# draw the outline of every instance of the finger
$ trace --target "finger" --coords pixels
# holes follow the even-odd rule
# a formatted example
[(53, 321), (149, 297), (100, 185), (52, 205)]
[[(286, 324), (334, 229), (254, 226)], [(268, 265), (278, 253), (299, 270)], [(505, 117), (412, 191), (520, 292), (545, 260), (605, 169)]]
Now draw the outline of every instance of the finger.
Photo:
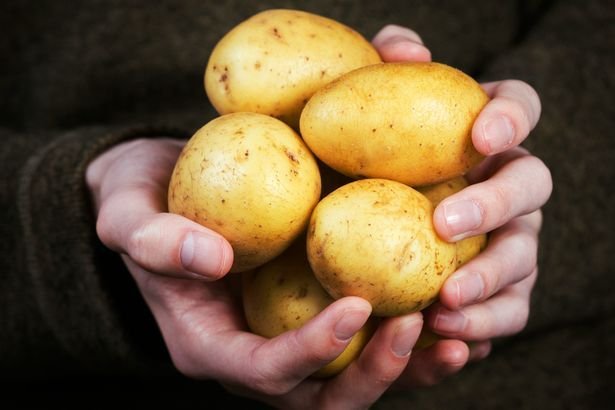
[(408, 366), (396, 385), (403, 387), (432, 386), (438, 383), (447, 377), (459, 372), (469, 360), (469, 349), (467, 344), (459, 340), (448, 339), (444, 340), (440, 340), (428, 347), (418, 350), (414, 352)]
[(538, 236), (538, 229), (536, 218), (532, 215), (516, 218), (491, 234), (487, 248), (462, 266), (446, 280), (439, 293), (440, 303), (449, 309), (456, 310), (464, 306), (484, 301), (508, 286), (522, 280), (532, 274), (537, 264)]
[[(286, 332), (279, 336), (265, 341), (246, 355), (245, 360), (234, 360), (235, 363), (240, 363), (243, 368), (234, 370), (245, 375), (246, 379), (239, 381), (241, 385), (253, 386), (255, 390), (268, 395), (278, 396), (289, 392), (305, 379), (340, 355), (354, 336), (366, 322), (371, 312), (371, 306), (365, 300), (355, 297), (347, 297), (336, 301), (302, 327), (296, 330)], [(233, 375), (231, 371), (229, 378)]]
[(150, 272), (195, 279), (213, 280), (218, 279), (229, 271), (233, 261), (232, 247), (221, 235), (181, 216), (162, 212), (165, 208), (161, 193), (149, 186), (127, 185), (120, 189), (116, 190), (105, 198), (99, 211), (97, 222), (97, 232), (103, 243), (112, 249), (128, 255), (136, 262)]
[(481, 112), (473, 125), (472, 134), (473, 143), (478, 151), (486, 155), (492, 155), (518, 145), (525, 139), (538, 122), (541, 111), (541, 104), (537, 93), (531, 86), (524, 82), (517, 80), (506, 80), (483, 84), (483, 88), (492, 99)]
[[(117, 186), (117, 181), (124, 181), (128, 180), (158, 187), (168, 184), (168, 174), (172, 168), (178, 156), (185, 141), (172, 138), (160, 138), (153, 139), (138, 139), (119, 144), (93, 160), (87, 167), (85, 178), (88, 187), (93, 197), (96, 214), (102, 198)], [(126, 157), (130, 157), (130, 167), (125, 166)], [(152, 166), (152, 158), (155, 158), (155, 166)]]
[(527, 322), (529, 311), (529, 295), (535, 281), (536, 269), (531, 275), (522, 281), (508, 287), (493, 297), (482, 303), (471, 305), (458, 310), (450, 310), (439, 304), (426, 313), (427, 322), (434, 331), (446, 337), (472, 341), (478, 341), (507, 336), (517, 333), (523, 329)]
[(551, 174), (543, 162), (535, 156), (527, 155), (522, 155), (505, 164), (495, 172), (491, 178), (480, 183), (471, 185), (459, 192), (444, 199), (437, 207), (434, 213), (434, 226), (442, 238), (449, 241), (457, 241), (467, 237), (492, 231), (506, 223), (515, 217), (533, 212), (543, 206), (551, 195), (552, 187)]
[(384, 320), (357, 360), (350, 365), (341, 374), (326, 385), (322, 392), (321, 399), (324, 408), (337, 408), (341, 405), (347, 408), (368, 408), (390, 387), (404, 370), (409, 360), (412, 349), (416, 342), (423, 324), (421, 313), (415, 313), (410, 315), (401, 316)]
[(469, 355), (468, 362), (476, 362), (485, 359), (490, 353), (492, 348), (492, 344), (490, 340), (481, 341), (471, 342), (469, 344), (470, 351)]
[(431, 61), (431, 53), (424, 45), (418, 34), (412, 30), (398, 25), (387, 25), (380, 30), (373, 38), (372, 43), (376, 48), (380, 54), (383, 61), (390, 62), (417, 61), (421, 61), (426, 62)]

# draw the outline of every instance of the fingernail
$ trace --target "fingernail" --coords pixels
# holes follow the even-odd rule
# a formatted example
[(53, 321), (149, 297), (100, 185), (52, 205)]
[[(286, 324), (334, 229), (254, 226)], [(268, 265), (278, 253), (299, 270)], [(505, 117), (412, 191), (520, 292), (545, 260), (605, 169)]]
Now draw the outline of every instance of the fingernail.
[(410, 43), (422, 45), (422, 43), (418, 37), (414, 38), (410, 38), (409, 36), (399, 35), (395, 35), (390, 37), (385, 40), (384, 44), (389, 45), (403, 43)]
[(444, 205), (444, 212), (445, 220), (454, 242), (464, 238), (473, 230), (478, 228), (482, 222), (482, 213), (480, 207), (474, 202), (470, 200), (461, 200)]
[(462, 271), (455, 274), (453, 278), (457, 291), (458, 300), (460, 305), (466, 305), (479, 300), (483, 296), (484, 288), (484, 283), (481, 275), (475, 272), (466, 272)]
[(181, 262), (184, 268), (189, 271), (205, 278), (214, 279), (220, 274), (220, 270), (225, 258), (224, 249), (220, 238), (214, 235), (198, 232), (190, 232), (185, 238), (181, 248), (180, 256)]
[(360, 329), (364, 325), (367, 318), (365, 311), (358, 310), (350, 311), (346, 311), (336, 324), (334, 328), (334, 333), (336, 338), (341, 341), (347, 341), (353, 337)]
[(442, 309), (439, 309), (436, 316), (433, 327), (441, 331), (453, 333), (458, 333), (464, 330), (467, 324), (467, 317), (463, 313), (456, 311), (446, 311)]
[(423, 322), (414, 318), (409, 318), (407, 320), (398, 326), (393, 337), (391, 345), (391, 349), (396, 356), (401, 357), (409, 356), (417, 340), (420, 330), (416, 328)]
[(500, 115), (486, 122), (483, 126), (483, 137), (489, 149), (489, 152), (494, 153), (499, 152), (509, 147), (513, 140), (514, 134), (514, 128), (510, 119), (506, 116)]

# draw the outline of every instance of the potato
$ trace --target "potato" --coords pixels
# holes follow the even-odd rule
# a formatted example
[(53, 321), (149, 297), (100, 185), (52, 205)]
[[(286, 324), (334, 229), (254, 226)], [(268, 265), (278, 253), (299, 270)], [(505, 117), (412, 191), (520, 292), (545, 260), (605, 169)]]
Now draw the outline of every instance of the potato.
[(415, 350), (424, 349), (430, 347), (443, 338), (434, 332), (430, 329), (424, 326), (421, 331), (413, 349)]
[(300, 133), (314, 154), (333, 169), (354, 178), (385, 178), (416, 186), (431, 184), (462, 175), (483, 159), (471, 142), (471, 131), (475, 118), (489, 99), (478, 83), (462, 72), (449, 66), (434, 62), (416, 63), (385, 63), (372, 65), (354, 70), (329, 83), (314, 94), (305, 107), (300, 118)]
[[(459, 191), (468, 186), (468, 182), (463, 175), (449, 180), (428, 186), (418, 188), (419, 192), (425, 195), (432, 203), (434, 208), (445, 198)], [(466, 238), (456, 242), (457, 252), (457, 267), (459, 267), (473, 258), (478, 254), (486, 247), (488, 239), (486, 234), (481, 234)]]
[(342, 74), (359, 67), (381, 62), (378, 52), (361, 34), (341, 23), (319, 15), (297, 10), (271, 9), (259, 13), (240, 23), (222, 37), (213, 49), (207, 64), (204, 77), (205, 91), (211, 103), (220, 114), (243, 111), (259, 112), (279, 118), (297, 130), (301, 110), (315, 91)]
[(435, 301), (443, 283), (456, 268), (456, 246), (439, 239), (433, 227), (432, 220), (433, 206), (426, 197), (414, 189), (398, 182), (384, 179), (365, 179), (352, 182), (337, 189), (321, 200), (312, 213), (307, 235), (307, 249), (308, 259), (316, 277), (330, 295), (335, 299), (345, 296), (359, 296), (370, 302), (375, 316), (394, 316), (419, 311)]
[[(264, 337), (272, 338), (290, 330), (301, 327), (334, 301), (325, 291), (314, 276), (307, 261), (304, 240), (300, 240), (275, 259), (256, 269), (242, 274), (242, 294), (245, 316), (250, 330)], [(376, 323), (375, 318), (370, 318), (358, 332), (340, 356), (313, 374), (314, 377), (330, 377), (339, 373), (357, 357), (369, 340), (375, 329)]]
[(206, 124), (193, 135), (183, 149), (172, 174), (168, 194), (168, 204), (170, 212), (182, 215), (220, 233), (230, 242), (234, 251), (234, 261), (231, 271), (238, 272), (256, 267), (278, 256), (306, 227), (312, 210), (320, 198), (321, 183), (318, 166), (314, 157), (297, 134), (287, 125), (272, 117), (256, 113), (235, 113), (217, 117)]

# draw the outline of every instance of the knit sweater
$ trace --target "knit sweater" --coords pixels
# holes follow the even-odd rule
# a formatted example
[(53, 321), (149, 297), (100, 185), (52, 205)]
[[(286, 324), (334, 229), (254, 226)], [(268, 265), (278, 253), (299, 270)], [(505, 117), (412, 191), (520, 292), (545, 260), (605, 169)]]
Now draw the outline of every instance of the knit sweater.
[(134, 0), (122, 2), (95, 0), (79, 1), (4, 1), (0, 7), (0, 53), (4, 60), (0, 69), (0, 269), (2, 281), (0, 288), (0, 407), (21, 408), (32, 402), (103, 407), (121, 402), (226, 408), (234, 402), (253, 408), (261, 405), (230, 395), (214, 382), (188, 380), (174, 369), (156, 324), (119, 256), (103, 246), (95, 234), (95, 219), (84, 179), (86, 164), (106, 149), (129, 138), (167, 135), (186, 138), (216, 114), (204, 94), (201, 75), (214, 43), (235, 24), (264, 8), (283, 7), (312, 11), (346, 23), (370, 39), (383, 24), (394, 23), (415, 28), (432, 52), (433, 59), (461, 69), (482, 81), (515, 78), (526, 81), (538, 91), (543, 107), (541, 120), (524, 145), (547, 164), (553, 174), (554, 192), (545, 209), (539, 252), (539, 278), (533, 292), (528, 326), (518, 336), (497, 340), (491, 356), (432, 388), (385, 394), (374, 408), (456, 409), (493, 408), (604, 408), (615, 397), (610, 380), (615, 370), (615, 282), (613, 221), (615, 142), (611, 134), (615, 112), (614, 67), (615, 9), (608, 1), (396, 1), (252, 1)]

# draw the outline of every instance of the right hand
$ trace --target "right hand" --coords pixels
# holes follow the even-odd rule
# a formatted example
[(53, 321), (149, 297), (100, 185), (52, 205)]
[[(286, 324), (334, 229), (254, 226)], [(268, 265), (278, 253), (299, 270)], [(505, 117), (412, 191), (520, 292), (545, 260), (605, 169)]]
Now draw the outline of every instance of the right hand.
[(232, 250), (226, 240), (214, 232), (183, 217), (166, 212), (166, 194), (172, 169), (184, 142), (170, 139), (145, 139), (124, 143), (112, 148), (93, 161), (87, 169), (86, 179), (94, 200), (97, 217), (97, 230), (102, 241), (110, 248), (120, 253), (158, 324), (174, 364), (181, 373), (196, 379), (213, 379), (223, 384), (229, 391), (283, 408), (367, 408), (382, 395), (405, 369), (422, 325), (421, 313), (384, 320), (360, 357), (337, 377), (321, 380), (308, 377), (315, 371), (339, 355), (370, 316), (371, 306), (364, 299), (349, 297), (337, 300), (303, 327), (271, 339), (264, 338), (251, 333), (246, 326), (235, 283), (239, 277), (235, 274), (226, 275), (232, 262)]

